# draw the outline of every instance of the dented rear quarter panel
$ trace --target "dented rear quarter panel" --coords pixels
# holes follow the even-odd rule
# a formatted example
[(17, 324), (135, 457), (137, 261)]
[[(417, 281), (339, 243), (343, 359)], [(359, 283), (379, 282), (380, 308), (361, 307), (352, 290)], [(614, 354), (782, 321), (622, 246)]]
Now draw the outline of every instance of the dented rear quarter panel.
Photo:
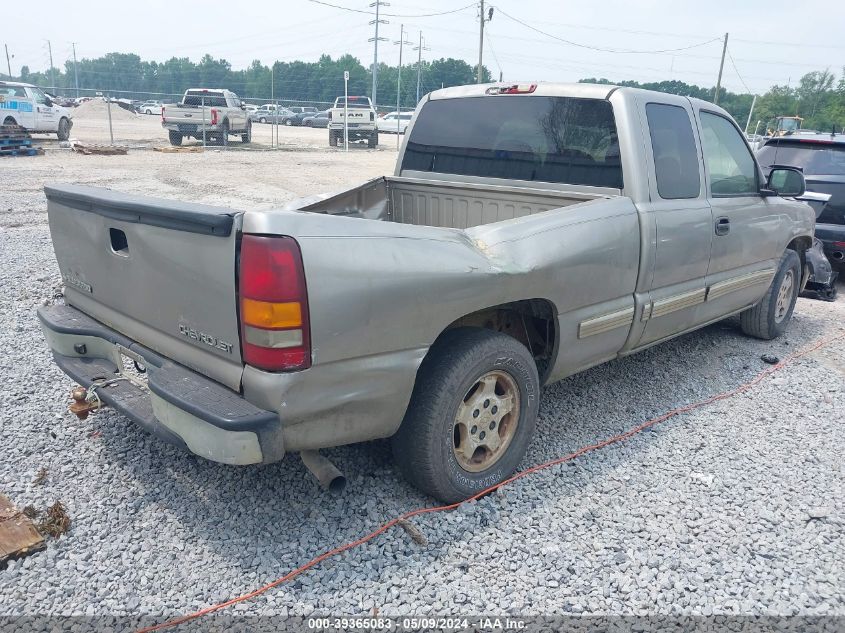
[(350, 441), (391, 435), (397, 429), (409, 401), (419, 364), (438, 336), (459, 318), (490, 306), (526, 299), (544, 299), (553, 304), (559, 324), (557, 358), (549, 379), (553, 380), (615, 355), (625, 342), (627, 328), (579, 340), (578, 323), (584, 319), (633, 305), (639, 258), (639, 228), (636, 208), (629, 198), (618, 197), (587, 202), (512, 220), (460, 230), (289, 211), (247, 212), (242, 223), (244, 233), (283, 234), (296, 238), (302, 250), (311, 319), (312, 368), (296, 375), (269, 374), (245, 367), (244, 394), (256, 404), (277, 410), (286, 425), (286, 449), (316, 448), (342, 443), (346, 431)]

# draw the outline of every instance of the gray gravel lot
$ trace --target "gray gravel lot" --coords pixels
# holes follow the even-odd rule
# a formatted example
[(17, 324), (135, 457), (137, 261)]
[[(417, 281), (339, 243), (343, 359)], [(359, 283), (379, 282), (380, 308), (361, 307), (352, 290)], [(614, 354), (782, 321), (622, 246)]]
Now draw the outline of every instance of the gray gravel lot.
[[(397, 614), (509, 613), (514, 614), (845, 614), (845, 433), (841, 419), (845, 398), (845, 339), (792, 363), (748, 392), (672, 419), (637, 436), (510, 485), (507, 489), (455, 511), (413, 519), (429, 543), (422, 547), (397, 528), (231, 611), (246, 614)], [(361, 536), (398, 513), (432, 503), (400, 479), (385, 441), (328, 451), (351, 481), (340, 499), (323, 494), (296, 457), (271, 466), (234, 468), (207, 462), (160, 442), (109, 410), (81, 422), (65, 411), (71, 383), (52, 363), (35, 318), (36, 306), (53, 299), (60, 282), (52, 252), (41, 186), (50, 180), (78, 180), (151, 193), (205, 200), (189, 186), (166, 187), (148, 176), (172, 167), (174, 157), (149, 154), (109, 158), (109, 164), (93, 171), (83, 157), (66, 155), (0, 161), (0, 395), (3, 438), (0, 442), (0, 490), (17, 504), (44, 507), (61, 499), (73, 521), (70, 531), (39, 553), (0, 570), (0, 614), (147, 614), (164, 618), (223, 601), (274, 579), (326, 549)], [(537, 433), (525, 462), (526, 467), (609, 437), (670, 409), (737, 386), (765, 368), (760, 354), (788, 355), (818, 339), (844, 334), (845, 299), (832, 304), (800, 299), (788, 335), (770, 343), (745, 338), (734, 321), (724, 322), (623, 360), (612, 362), (546, 388)], [(389, 170), (391, 155), (369, 163), (367, 172), (353, 168), (355, 157), (291, 152), (271, 160), (305, 172), (310, 159), (343, 167), (358, 180)], [(298, 183), (293, 179), (253, 193), (254, 203), (313, 191), (320, 176)], [(207, 161), (218, 170), (224, 158), (184, 156), (199, 181)], [(42, 466), (50, 473), (42, 485), (32, 483)], [(255, 168), (233, 163), (232, 170)]]

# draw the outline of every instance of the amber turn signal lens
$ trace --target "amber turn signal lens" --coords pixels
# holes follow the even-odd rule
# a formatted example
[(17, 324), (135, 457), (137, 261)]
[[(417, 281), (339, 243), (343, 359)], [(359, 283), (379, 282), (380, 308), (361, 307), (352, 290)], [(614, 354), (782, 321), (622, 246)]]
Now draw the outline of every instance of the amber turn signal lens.
[(242, 313), (241, 317), (244, 324), (251, 325), (256, 327), (273, 329), (282, 328), (297, 328), (302, 326), (302, 313), (300, 303), (296, 302), (277, 303), (260, 301), (243, 297), (241, 301)]

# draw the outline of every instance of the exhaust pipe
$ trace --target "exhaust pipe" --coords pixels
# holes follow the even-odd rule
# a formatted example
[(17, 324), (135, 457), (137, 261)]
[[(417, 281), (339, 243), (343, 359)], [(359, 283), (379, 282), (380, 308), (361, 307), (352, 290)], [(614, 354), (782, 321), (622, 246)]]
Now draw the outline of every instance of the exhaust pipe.
[(841, 251), (833, 251), (831, 254), (832, 259), (836, 261), (843, 261), (844, 258), (845, 260), (845, 254)]
[(346, 485), (346, 478), (336, 467), (332, 462), (315, 450), (300, 451), (300, 456), (304, 465), (316, 478), (323, 489), (335, 495), (339, 495), (344, 489)]

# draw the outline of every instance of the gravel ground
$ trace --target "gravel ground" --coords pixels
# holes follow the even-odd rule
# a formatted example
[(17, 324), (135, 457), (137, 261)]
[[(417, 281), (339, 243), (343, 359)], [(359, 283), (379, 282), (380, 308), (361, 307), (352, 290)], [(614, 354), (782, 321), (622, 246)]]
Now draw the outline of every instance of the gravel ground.
[[(832, 614), (845, 615), (845, 435), (840, 417), (845, 401), (845, 341), (838, 341), (797, 361), (745, 393), (672, 419), (628, 440), (512, 484), (506, 490), (455, 511), (413, 519), (429, 543), (419, 546), (398, 528), (232, 610), (236, 614), (397, 614)], [(52, 363), (36, 323), (35, 307), (53, 298), (59, 286), (40, 186), (56, 180), (101, 184), (124, 190), (245, 206), (267, 204), (390, 171), (393, 152), (338, 153), (325, 150), (252, 155), (163, 155), (136, 151), (125, 157), (85, 157), (55, 152), (39, 158), (4, 159), (0, 173), (0, 343), (6, 351), (0, 358), (3, 441), (0, 445), (0, 491), (18, 504), (43, 508), (60, 499), (73, 521), (69, 532), (38, 553), (0, 570), (0, 614), (146, 614), (161, 618), (191, 611), (256, 588), (332, 546), (355, 539), (400, 512), (432, 503), (400, 479), (384, 441), (328, 451), (351, 482), (339, 499), (323, 494), (295, 457), (271, 466), (232, 468), (204, 461), (152, 438), (110, 410), (80, 422), (64, 408), (71, 383)], [(765, 368), (761, 354), (789, 355), (818, 339), (844, 334), (845, 300), (833, 304), (800, 299), (788, 336), (770, 343), (742, 337), (735, 320), (721, 323), (623, 360), (614, 361), (546, 388), (541, 404), (538, 431), (523, 466), (547, 460), (621, 432), (667, 410), (737, 386)], [(33, 483), (42, 467), (48, 471), (46, 482)], [(222, 185), (206, 184), (227, 173)]]

